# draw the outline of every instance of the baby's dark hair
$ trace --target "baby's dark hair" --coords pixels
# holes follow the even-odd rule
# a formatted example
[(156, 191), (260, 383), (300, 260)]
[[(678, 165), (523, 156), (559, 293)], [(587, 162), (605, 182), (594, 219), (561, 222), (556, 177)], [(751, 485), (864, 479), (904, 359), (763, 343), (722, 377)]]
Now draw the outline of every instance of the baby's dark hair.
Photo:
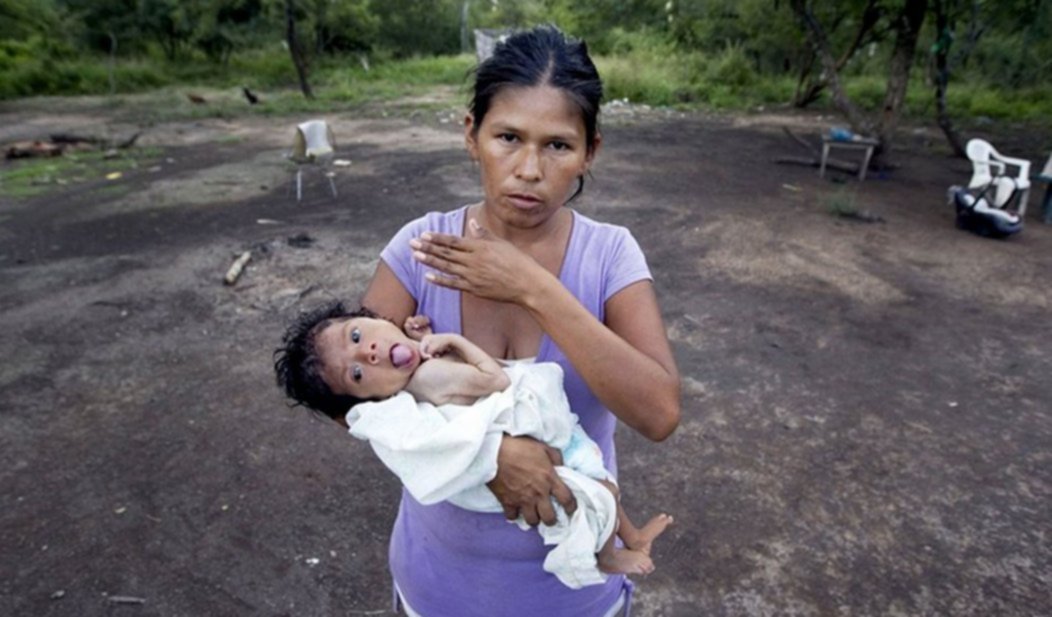
[(365, 306), (350, 312), (340, 301), (334, 301), (302, 313), (289, 325), (282, 339), (282, 345), (274, 353), (274, 366), (277, 384), (294, 402), (293, 406), (303, 406), (339, 421), (350, 408), (363, 400), (353, 396), (334, 393), (321, 376), (323, 365), (316, 346), (317, 335), (331, 323), (359, 317), (380, 318)]

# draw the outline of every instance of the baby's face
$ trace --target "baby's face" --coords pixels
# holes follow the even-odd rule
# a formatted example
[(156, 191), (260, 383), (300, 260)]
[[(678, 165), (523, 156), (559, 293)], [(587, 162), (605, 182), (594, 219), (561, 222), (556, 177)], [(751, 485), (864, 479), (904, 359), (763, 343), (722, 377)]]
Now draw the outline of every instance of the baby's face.
[(351, 395), (363, 399), (381, 399), (389, 397), (404, 389), (421, 361), (419, 343), (408, 338), (399, 327), (386, 320), (361, 317), (331, 323), (317, 334), (316, 347), (323, 367), (321, 375), (325, 382), (334, 393)]

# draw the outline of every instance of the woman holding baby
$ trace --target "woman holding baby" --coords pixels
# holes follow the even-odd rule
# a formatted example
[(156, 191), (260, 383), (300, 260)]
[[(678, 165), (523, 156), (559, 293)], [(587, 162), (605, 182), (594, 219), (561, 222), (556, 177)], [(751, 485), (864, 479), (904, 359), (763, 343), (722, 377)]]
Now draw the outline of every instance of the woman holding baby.
[[(549, 27), (541, 27), (509, 37), (477, 71), (473, 97), (465, 123), (466, 150), (478, 165), (485, 200), (453, 211), (429, 214), (406, 225), (388, 244), (361, 304), (399, 324), (415, 313), (429, 316), (434, 331), (460, 333), (494, 357), (508, 360), (557, 362), (564, 368), (567, 396), (584, 429), (602, 448), (605, 466), (616, 475), (614, 430), (618, 420), (655, 442), (669, 437), (679, 422), (679, 378), (643, 253), (627, 229), (594, 221), (566, 206), (579, 194), (602, 141), (597, 120), (603, 85), (584, 45)], [(540, 567), (547, 551), (536, 534), (524, 533), (499, 516), (470, 512), (445, 503), (423, 507), (404, 491), (390, 546), (390, 566), (402, 605), (409, 615), (434, 616), (554, 615), (601, 616), (618, 614), (630, 599), (631, 587), (623, 576), (611, 576), (606, 584), (570, 590)], [(531, 525), (555, 521), (552, 498), (572, 510), (574, 499), (553, 470), (559, 453), (529, 438), (504, 437), (498, 460), (498, 474), (489, 485), (511, 520), (521, 514)]]

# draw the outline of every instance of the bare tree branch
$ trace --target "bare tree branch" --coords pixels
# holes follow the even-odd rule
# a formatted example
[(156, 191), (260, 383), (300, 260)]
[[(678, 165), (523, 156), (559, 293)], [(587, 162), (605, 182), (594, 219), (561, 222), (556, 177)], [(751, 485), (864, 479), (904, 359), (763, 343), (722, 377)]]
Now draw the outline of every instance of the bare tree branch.
[(837, 108), (841, 110), (847, 118), (852, 128), (856, 132), (867, 134), (871, 133), (871, 125), (859, 110), (847, 96), (841, 84), (836, 62), (829, 48), (828, 39), (824, 30), (819, 23), (805, 0), (791, 0), (790, 5), (794, 13), (803, 26), (813, 49), (820, 60), (825, 76), (833, 95), (833, 101)]

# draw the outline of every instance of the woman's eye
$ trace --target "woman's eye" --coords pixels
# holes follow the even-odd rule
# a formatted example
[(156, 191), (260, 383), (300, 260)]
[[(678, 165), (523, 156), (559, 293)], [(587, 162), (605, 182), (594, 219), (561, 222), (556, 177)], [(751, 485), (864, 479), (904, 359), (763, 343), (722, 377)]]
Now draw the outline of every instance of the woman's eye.
[(355, 366), (352, 370), (352, 377), (355, 382), (360, 382), (362, 377), (362, 370), (360, 366)]
[(355, 343), (359, 343), (361, 337), (359, 328), (353, 328), (351, 334), (351, 340)]

